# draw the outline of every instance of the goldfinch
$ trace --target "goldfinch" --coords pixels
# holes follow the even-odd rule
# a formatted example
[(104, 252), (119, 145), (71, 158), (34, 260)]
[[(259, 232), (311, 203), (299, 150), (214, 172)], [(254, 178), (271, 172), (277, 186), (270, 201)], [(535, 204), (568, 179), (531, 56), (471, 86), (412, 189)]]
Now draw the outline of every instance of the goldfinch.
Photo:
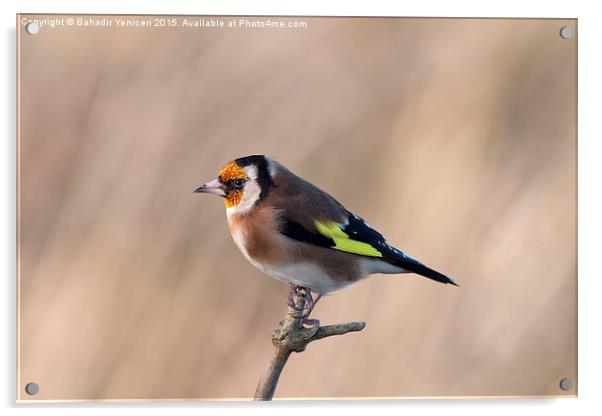
[(288, 304), (292, 306), (292, 296), (300, 293), (306, 295), (309, 313), (317, 301), (311, 295), (312, 291), (321, 296), (338, 290), (376, 273), (394, 274), (401, 273), (415, 273), (445, 284), (457, 285), (452, 279), (428, 267), (387, 243), (383, 235), (369, 226), (363, 219), (349, 211), (329, 194), (293, 173), (280, 163), (263, 155), (254, 155), (231, 160), (221, 170), (218, 177), (197, 188), (194, 192), (215, 194), (224, 198), (228, 225), (235, 244), (246, 259), (254, 266), (268, 275), (291, 285)]

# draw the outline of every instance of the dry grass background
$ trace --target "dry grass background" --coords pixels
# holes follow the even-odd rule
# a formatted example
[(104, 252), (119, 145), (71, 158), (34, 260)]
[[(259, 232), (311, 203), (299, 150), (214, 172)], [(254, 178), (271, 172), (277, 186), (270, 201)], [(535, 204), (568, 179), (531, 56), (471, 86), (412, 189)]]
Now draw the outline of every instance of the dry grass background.
[(563, 377), (576, 378), (576, 39), (563, 40), (557, 35), (561, 25), (576, 27), (576, 21), (358, 18), (306, 18), (306, 30), (150, 29), (42, 29), (37, 36), (20, 35), (20, 181), (19, 234), (20, 306), (19, 389), (32, 380), (41, 386), (36, 399), (250, 398), (269, 351), (271, 331), (284, 314), (286, 286), (256, 271), (238, 252), (227, 231), (223, 204), (218, 198), (191, 193), (201, 183), (216, 176), (223, 162), (246, 154), (268, 153), (330, 193), (387, 235), (390, 242), (459, 281), (460, 289), (412, 276), (376, 276), (323, 300), (314, 313), (325, 323), (366, 320), (365, 331), (312, 344), (303, 355), (293, 355), (283, 374), (276, 397), (336, 397), (490, 395), (562, 395), (557, 382)]

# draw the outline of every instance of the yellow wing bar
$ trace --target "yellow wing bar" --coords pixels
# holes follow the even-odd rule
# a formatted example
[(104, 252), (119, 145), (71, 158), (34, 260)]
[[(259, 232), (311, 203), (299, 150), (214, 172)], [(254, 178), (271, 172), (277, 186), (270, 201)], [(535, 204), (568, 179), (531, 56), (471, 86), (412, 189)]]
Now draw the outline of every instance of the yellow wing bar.
[(371, 245), (367, 243), (355, 240), (354, 240), (340, 228), (340, 224), (333, 221), (319, 222), (321, 221), (314, 221), (318, 232), (324, 236), (330, 238), (334, 241), (335, 245), (333, 248), (342, 251), (360, 255), (375, 257), (383, 257), (383, 255), (375, 248)]

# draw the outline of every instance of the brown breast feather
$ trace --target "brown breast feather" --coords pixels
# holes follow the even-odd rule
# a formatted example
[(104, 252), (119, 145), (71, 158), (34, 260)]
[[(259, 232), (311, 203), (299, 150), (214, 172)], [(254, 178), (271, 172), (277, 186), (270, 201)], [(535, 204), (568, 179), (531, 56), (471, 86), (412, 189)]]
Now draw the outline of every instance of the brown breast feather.
[(347, 212), (344, 207), (328, 194), (289, 171), (283, 165), (278, 165), (274, 181), (274, 187), (265, 199), (261, 201), (247, 213), (229, 216), (229, 224), (232, 234), (240, 232), (244, 237), (246, 251), (251, 258), (258, 262), (271, 265), (280, 263), (313, 262), (321, 265), (336, 281), (354, 281), (364, 277), (361, 268), (358, 256), (340, 251), (291, 240), (280, 233), (282, 216), (301, 224), (309, 230), (315, 230), (315, 219), (342, 222), (347, 218)]

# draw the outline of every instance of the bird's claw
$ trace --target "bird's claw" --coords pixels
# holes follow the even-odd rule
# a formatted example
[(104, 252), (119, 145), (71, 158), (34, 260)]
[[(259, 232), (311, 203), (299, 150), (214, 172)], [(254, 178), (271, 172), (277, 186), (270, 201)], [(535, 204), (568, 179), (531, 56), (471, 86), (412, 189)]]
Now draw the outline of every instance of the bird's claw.
[[(287, 305), (296, 310), (307, 310), (312, 311), (315, 305), (322, 295), (318, 294), (315, 300), (314, 299), (311, 292), (311, 289), (297, 285), (291, 284), (287, 300)], [(304, 298), (306, 302), (304, 308), (298, 308), (295, 303), (294, 296), (299, 296)]]
[[(302, 325), (306, 325), (310, 328), (318, 328), (320, 324), (319, 320), (315, 319), (308, 319), (316, 304), (322, 295), (320, 294), (314, 299), (311, 292), (311, 289), (297, 285), (291, 284), (287, 300), (288, 306), (295, 311), (301, 313), (294, 317), (297, 319), (301, 319)], [(295, 298), (299, 296), (305, 298), (305, 305), (301, 308), (296, 305)], [(285, 322), (281, 321), (278, 325), (283, 326)]]
[[(288, 306), (297, 311), (302, 311), (309, 308), (309, 304), (313, 304), (313, 299), (311, 299), (311, 292), (306, 288), (297, 285), (291, 284), (290, 289), (288, 295), (287, 302)], [(306, 301), (305, 306), (301, 308), (296, 306), (295, 297), (303, 297)]]

